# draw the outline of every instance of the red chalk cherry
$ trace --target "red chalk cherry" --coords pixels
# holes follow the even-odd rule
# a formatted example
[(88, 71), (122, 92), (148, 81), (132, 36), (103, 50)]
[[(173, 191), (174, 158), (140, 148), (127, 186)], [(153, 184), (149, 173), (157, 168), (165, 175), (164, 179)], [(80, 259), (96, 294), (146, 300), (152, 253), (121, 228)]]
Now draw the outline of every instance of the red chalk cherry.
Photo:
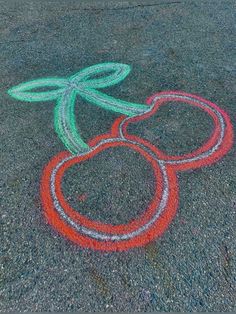
[[(211, 164), (219, 159), (228, 152), (232, 145), (233, 141), (233, 132), (231, 123), (228, 115), (220, 108), (215, 104), (198, 96), (177, 91), (175, 92), (169, 91), (158, 93), (147, 99), (147, 103), (151, 109), (144, 114), (128, 118), (123, 116), (115, 121), (112, 130), (113, 136), (120, 136), (144, 145), (154, 152), (159, 160), (165, 161), (166, 165), (170, 166), (176, 170), (184, 170), (196, 168)], [(146, 140), (128, 132), (127, 130), (129, 125), (140, 121), (148, 119), (155, 114), (160, 107), (174, 101), (176, 103), (185, 103), (193, 107), (201, 108), (205, 112), (212, 118), (214, 125), (214, 129), (212, 132), (210, 137), (201, 147), (190, 153), (178, 156), (166, 154), (157, 147)]]
[[(94, 145), (89, 152), (79, 156), (73, 156), (67, 152), (62, 152), (52, 159), (46, 167), (43, 173), (41, 188), (41, 196), (45, 214), (50, 224), (60, 233), (69, 239), (84, 247), (101, 250), (107, 250), (111, 251), (120, 250), (124, 250), (134, 247), (144, 245), (163, 233), (172, 219), (175, 213), (177, 205), (177, 199), (176, 176), (172, 170), (166, 170), (161, 168), (157, 160), (145, 148), (135, 143), (120, 139), (108, 139), (108, 135), (104, 135), (96, 138), (92, 141)], [(118, 147), (126, 147), (140, 153), (151, 166), (153, 170), (155, 179), (155, 192), (153, 198), (144, 213), (135, 219), (126, 224), (114, 225), (99, 222), (88, 218), (72, 208), (65, 199), (61, 186), (63, 176), (66, 170), (74, 165), (90, 159), (109, 148)], [(98, 144), (102, 139), (102, 143)], [(169, 178), (172, 183), (169, 183)]]

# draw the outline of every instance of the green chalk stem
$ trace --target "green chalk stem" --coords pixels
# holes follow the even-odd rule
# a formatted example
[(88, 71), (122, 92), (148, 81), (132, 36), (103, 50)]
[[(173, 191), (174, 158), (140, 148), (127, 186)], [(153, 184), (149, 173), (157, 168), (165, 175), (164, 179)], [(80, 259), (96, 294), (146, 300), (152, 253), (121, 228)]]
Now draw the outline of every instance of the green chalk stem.
[(89, 150), (89, 146), (83, 141), (76, 125), (76, 120), (74, 112), (75, 101), (76, 97), (76, 90), (69, 90), (57, 100), (57, 104), (54, 110), (54, 126), (57, 133), (59, 137), (66, 147), (72, 154), (77, 154)]
[[(150, 108), (146, 105), (129, 102), (114, 98), (97, 90), (98, 89), (114, 85), (122, 81), (129, 73), (131, 69), (128, 65), (117, 63), (102, 63), (85, 68), (69, 78), (50, 78), (40, 79), (20, 84), (8, 90), (9, 95), (19, 100), (32, 102), (56, 100), (57, 104), (54, 110), (54, 122), (55, 130), (63, 143), (70, 152), (75, 155), (89, 150), (90, 148), (83, 140), (78, 129), (74, 112), (75, 102), (77, 94), (89, 102), (105, 109), (129, 116), (136, 116), (144, 113)], [(32, 91), (34, 88), (56, 87), (52, 90), (46, 91)], [(101, 77), (101, 75), (107, 74)]]
[(86, 89), (81, 89), (77, 90), (77, 93), (82, 97), (89, 102), (108, 110), (114, 111), (128, 116), (133, 116), (144, 113), (147, 109), (147, 105), (138, 104), (124, 101), (122, 100), (117, 99), (113, 97), (98, 91), (92, 89), (88, 89), (84, 88)]

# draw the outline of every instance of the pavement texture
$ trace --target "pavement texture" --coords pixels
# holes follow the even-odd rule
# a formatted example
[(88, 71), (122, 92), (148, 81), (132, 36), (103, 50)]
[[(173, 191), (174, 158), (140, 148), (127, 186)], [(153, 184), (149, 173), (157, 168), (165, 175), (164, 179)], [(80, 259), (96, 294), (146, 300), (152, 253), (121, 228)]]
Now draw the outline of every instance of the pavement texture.
[[(179, 173), (179, 205), (176, 217), (162, 237), (143, 247), (123, 252), (108, 253), (84, 249), (74, 244), (56, 232), (45, 220), (40, 200), (39, 189), (42, 170), (52, 157), (65, 149), (54, 130), (53, 121), (54, 101), (27, 103), (11, 98), (7, 93), (8, 89), (20, 83), (34, 79), (53, 76), (68, 77), (84, 67), (103, 62), (121, 62), (132, 66), (132, 73), (121, 83), (104, 91), (118, 98), (143, 103), (152, 94), (167, 90), (180, 90), (199, 95), (215, 103), (229, 114), (235, 127), (235, 78), (236, 74), (235, 45), (235, 2), (230, 0), (148, 1), (33, 1), (0, 0), (0, 48), (1, 156), (1, 288), (0, 311), (183, 311), (236, 311), (236, 247), (235, 243), (236, 183), (235, 145), (223, 159), (211, 166)], [(121, 147), (109, 154), (105, 152), (81, 167), (72, 167), (63, 180), (63, 191), (68, 202), (90, 218), (114, 224), (125, 223), (141, 214), (153, 193), (152, 172), (144, 161), (138, 154)], [(134, 126), (134, 132), (156, 143), (161, 149), (170, 154), (180, 154), (192, 151), (201, 145), (212, 131), (212, 120), (199, 109), (172, 104), (161, 108), (153, 120)], [(77, 124), (86, 142), (98, 134), (107, 132), (119, 114), (102, 109), (88, 103), (78, 97), (76, 101)]]

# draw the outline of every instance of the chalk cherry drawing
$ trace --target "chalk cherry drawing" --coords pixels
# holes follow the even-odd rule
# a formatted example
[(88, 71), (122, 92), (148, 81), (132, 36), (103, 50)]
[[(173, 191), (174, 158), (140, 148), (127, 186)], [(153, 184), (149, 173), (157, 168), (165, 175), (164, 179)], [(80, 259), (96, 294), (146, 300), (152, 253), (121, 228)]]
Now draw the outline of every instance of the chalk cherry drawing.
[[(68, 151), (64, 151), (53, 157), (44, 170), (41, 182), (41, 198), (45, 214), (49, 223), (62, 235), (83, 247), (108, 251), (120, 251), (144, 245), (160, 235), (165, 231), (175, 215), (178, 204), (178, 187), (177, 172), (200, 167), (214, 163), (229, 151), (233, 142), (233, 131), (229, 116), (223, 110), (213, 103), (198, 96), (179, 91), (172, 91), (160, 92), (148, 98), (146, 104), (133, 103), (114, 98), (101, 92), (100, 89), (119, 83), (130, 73), (130, 66), (117, 63), (102, 63), (84, 69), (69, 78), (50, 78), (40, 79), (24, 83), (12, 88), (8, 92), (11, 96), (19, 100), (34, 102), (38, 102), (56, 100), (56, 106), (54, 110), (54, 123), (56, 132)], [(90, 219), (73, 209), (64, 197), (61, 185), (63, 176), (66, 170), (72, 166), (92, 158), (103, 151), (117, 146), (127, 147), (141, 154), (152, 167), (155, 179), (155, 192), (153, 198), (144, 213), (127, 224), (113, 225)], [(148, 141), (127, 132), (128, 124), (150, 118), (159, 108), (172, 101), (180, 104), (184, 103), (190, 106), (199, 108), (208, 114), (213, 119), (214, 129), (210, 137), (201, 147), (191, 153), (178, 156), (167, 155)], [(84, 142), (77, 128), (74, 111), (75, 101), (77, 94), (89, 102), (102, 108), (120, 113), (121, 115), (114, 123), (109, 133), (97, 136), (88, 143)], [(44, 91), (38, 89), (43, 87)]]

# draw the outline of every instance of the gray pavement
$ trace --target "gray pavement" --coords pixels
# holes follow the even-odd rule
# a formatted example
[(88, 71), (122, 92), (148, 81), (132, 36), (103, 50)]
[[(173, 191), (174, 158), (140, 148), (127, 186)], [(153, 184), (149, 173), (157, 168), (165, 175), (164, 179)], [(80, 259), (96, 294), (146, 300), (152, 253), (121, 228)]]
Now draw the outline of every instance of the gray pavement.
[[(1, 265), (0, 310), (5, 311), (179, 311), (185, 312), (200, 311), (236, 311), (236, 247), (235, 243), (236, 185), (235, 145), (225, 157), (211, 166), (179, 173), (179, 205), (176, 217), (162, 237), (143, 247), (121, 252), (110, 253), (81, 248), (57, 233), (45, 220), (40, 200), (39, 189), (42, 170), (52, 157), (65, 149), (54, 130), (53, 121), (54, 101), (31, 103), (13, 99), (7, 93), (8, 89), (20, 83), (43, 77), (67, 77), (88, 66), (104, 62), (121, 62), (132, 66), (132, 71), (122, 83), (106, 89), (107, 93), (115, 97), (144, 104), (147, 97), (160, 91), (179, 90), (199, 95), (215, 103), (229, 114), (235, 128), (235, 76), (236, 72), (235, 47), (235, 2), (230, 0), (211, 0), (173, 1), (169, 0), (137, 1), (83, 1), (67, 0), (35, 1), (0, 0), (0, 50), (1, 153)], [(120, 148), (111, 156), (103, 155), (78, 170), (75, 166), (63, 182), (63, 190), (68, 201), (85, 215), (93, 219), (115, 224), (127, 222), (141, 213), (153, 194), (152, 173), (139, 155)], [(173, 104), (161, 108), (154, 119), (134, 128), (133, 132), (155, 143), (168, 154), (182, 154), (198, 148), (212, 132), (212, 120), (197, 108), (180, 107)], [(101, 109), (79, 98), (76, 103), (77, 123), (85, 141), (108, 131), (119, 114)]]

